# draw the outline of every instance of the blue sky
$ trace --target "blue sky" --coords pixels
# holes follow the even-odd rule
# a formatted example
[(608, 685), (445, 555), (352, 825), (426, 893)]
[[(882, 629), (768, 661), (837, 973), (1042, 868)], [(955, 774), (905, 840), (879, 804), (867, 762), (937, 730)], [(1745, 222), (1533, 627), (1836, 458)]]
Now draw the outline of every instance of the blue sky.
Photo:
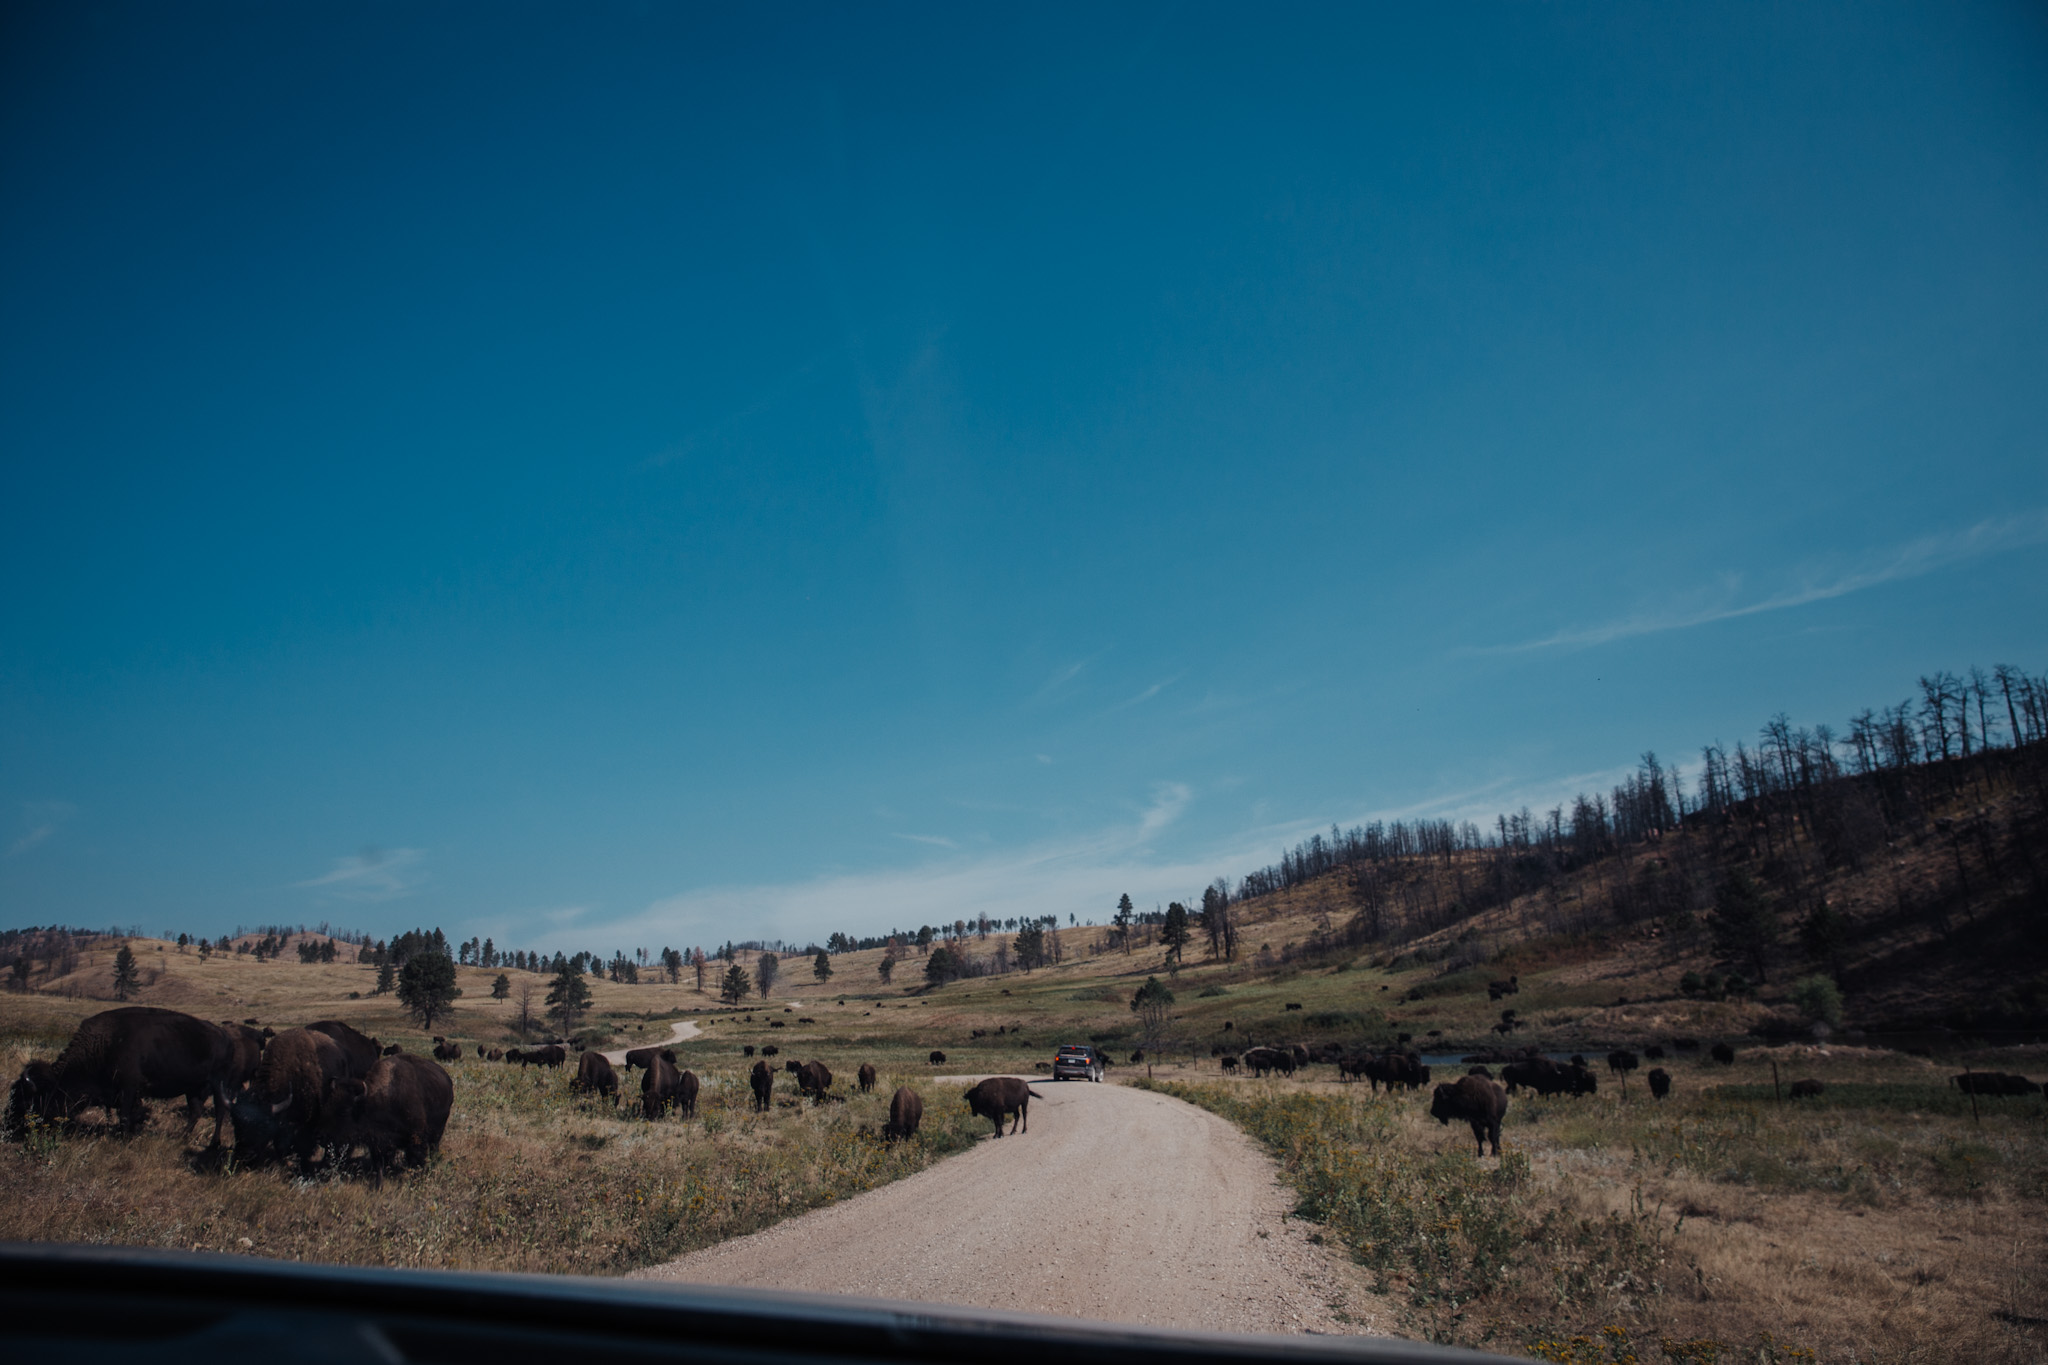
[(1609, 782), (1645, 748), (1682, 761), (1783, 711), (1809, 724), (1906, 697), (1919, 672), (2048, 656), (2048, 20), (2037, 5), (1364, 8), (1072, 7), (976, 15), (955, 7), (11, 5), (0, 23), (0, 574), (0, 922), (192, 928), (323, 920), (384, 933), (416, 924), (569, 950), (817, 936), (987, 913), (1104, 916), (1121, 893), (1158, 902), (1265, 861), (1308, 828), (1409, 811), (1475, 816)]

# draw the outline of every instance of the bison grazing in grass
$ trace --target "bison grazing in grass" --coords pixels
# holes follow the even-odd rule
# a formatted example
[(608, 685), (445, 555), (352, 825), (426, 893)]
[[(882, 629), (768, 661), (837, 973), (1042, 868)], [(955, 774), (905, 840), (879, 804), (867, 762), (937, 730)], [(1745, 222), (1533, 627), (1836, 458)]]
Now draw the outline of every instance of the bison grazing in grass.
[(246, 1094), (232, 1105), (237, 1165), (254, 1166), (295, 1154), (302, 1174), (312, 1171), (314, 1151), (323, 1144), (320, 1134), (326, 1100), (333, 1087), (341, 1081), (366, 1077), (376, 1063), (357, 1069), (348, 1053), (327, 1034), (300, 1027), (276, 1036), (271, 1042)]
[(923, 1104), (920, 1095), (908, 1086), (900, 1086), (895, 1092), (890, 1103), (889, 1117), (882, 1130), (885, 1139), (908, 1139), (915, 1136), (921, 1121)]
[(1805, 1078), (1792, 1083), (1788, 1090), (1790, 1098), (1796, 1099), (1817, 1097), (1824, 1093), (1825, 1085), (1817, 1079)]
[(750, 1075), (750, 1085), (754, 1099), (754, 1109), (758, 1112), (766, 1111), (771, 1108), (774, 1072), (765, 1061), (757, 1061), (754, 1066)]
[(1446, 1126), (1452, 1119), (1463, 1119), (1468, 1122), (1478, 1147), (1477, 1155), (1484, 1157), (1490, 1140), (1493, 1156), (1500, 1156), (1500, 1128), (1508, 1106), (1507, 1094), (1501, 1086), (1488, 1079), (1468, 1075), (1453, 1083), (1441, 1084), (1435, 1087), (1430, 1114)]
[(791, 1068), (795, 1074), (800, 1092), (811, 1097), (815, 1103), (822, 1104), (825, 1100), (833, 1079), (831, 1071), (821, 1062), (811, 1061), (800, 1064), (791, 1063)]
[(624, 1054), (625, 1067), (629, 1070), (637, 1067), (645, 1069), (656, 1056), (664, 1056), (673, 1064), (677, 1063), (673, 1051), (658, 1045), (651, 1045), (629, 1050)]
[(1635, 1053), (1622, 1049), (1615, 1049), (1608, 1054), (1607, 1061), (1611, 1073), (1620, 1076), (1625, 1080), (1627, 1074), (1638, 1068), (1639, 1062)]
[(616, 1072), (609, 1060), (597, 1051), (586, 1051), (580, 1055), (577, 1073), (571, 1084), (572, 1091), (592, 1093), (616, 1103), (619, 1095), (619, 1084)]
[(1656, 1068), (1647, 1073), (1647, 1081), (1654, 1098), (1661, 1101), (1668, 1096), (1671, 1088), (1671, 1077), (1663, 1068)]
[(870, 1063), (863, 1063), (857, 1070), (857, 1080), (858, 1088), (861, 1093), (868, 1093), (872, 1091), (878, 1076), (877, 1069)]
[(350, 1025), (340, 1020), (321, 1020), (304, 1026), (307, 1030), (325, 1035), (338, 1045), (347, 1057), (351, 1075), (365, 1078), (380, 1056), (395, 1056), (402, 1050), (395, 1044), (387, 1048), (382, 1046), (376, 1038), (365, 1035)]
[(996, 1138), (1002, 1137), (1004, 1116), (1015, 1113), (1011, 1131), (1028, 1131), (1028, 1099), (1044, 1097), (1032, 1091), (1026, 1081), (1012, 1077), (990, 1077), (963, 1093), (971, 1112), (977, 1116), (994, 1120)]
[(1497, 1001), (1506, 996), (1519, 993), (1518, 974), (1505, 980), (1497, 980), (1488, 983), (1487, 988), (1490, 1001)]
[(1659, 1061), (1665, 1059), (1666, 1054), (1664, 1048), (1658, 1045), (1651, 1045), (1644, 1048), (1643, 1056), (1646, 1060)]
[(261, 1062), (264, 1049), (274, 1034), (269, 1029), (259, 1030), (244, 1024), (222, 1021), (221, 1026), (229, 1036), (235, 1051), (234, 1063), (226, 1079), (227, 1090), (231, 1096), (239, 1092), (250, 1082)]
[(946, 1054), (942, 1051), (934, 1050), (929, 1055), (928, 1060), (930, 1065), (943, 1065), (946, 1061)]
[(10, 1089), (3, 1131), (17, 1134), (31, 1115), (44, 1122), (71, 1122), (84, 1108), (98, 1106), (117, 1116), (123, 1130), (133, 1132), (147, 1120), (144, 1099), (183, 1097), (186, 1101), (186, 1137), (192, 1134), (207, 1096), (214, 1099), (216, 1120), (212, 1142), (217, 1145), (228, 1108), (228, 1082), (241, 1063), (237, 1040), (221, 1027), (179, 1012), (155, 1007), (131, 1006), (103, 1012), (83, 1020), (56, 1062), (31, 1062)]
[(494, 1062), (500, 1062), (505, 1060), (506, 1055), (503, 1050), (496, 1048), (491, 1048), (486, 1056), (488, 1060)]
[(1713, 1060), (1724, 1065), (1732, 1065), (1735, 1057), (1734, 1049), (1724, 1042), (1717, 1042), (1711, 1049), (1710, 1054)]
[(551, 1068), (563, 1065), (568, 1054), (565, 1048), (560, 1045), (551, 1044), (543, 1047), (525, 1050), (520, 1056), (521, 1065), (537, 1065)]
[(1951, 1083), (1963, 1093), (1990, 1096), (2022, 1096), (2042, 1092), (2042, 1086), (2020, 1075), (1994, 1072), (1967, 1072), (1952, 1078)]
[(379, 1060), (366, 1078), (338, 1081), (326, 1110), (322, 1136), (343, 1150), (358, 1144), (368, 1148), (373, 1175), (379, 1182), (392, 1157), (401, 1154), (409, 1167), (423, 1166), (430, 1152), (437, 1151), (452, 1107), (453, 1081), (436, 1062), (403, 1054)]
[(460, 1061), (464, 1054), (460, 1045), (438, 1036), (434, 1041), (433, 1056), (438, 1061)]
[(647, 1120), (652, 1121), (660, 1119), (670, 1105), (677, 1099), (680, 1086), (680, 1076), (675, 1066), (663, 1056), (656, 1056), (647, 1068), (642, 1080), (643, 1111)]

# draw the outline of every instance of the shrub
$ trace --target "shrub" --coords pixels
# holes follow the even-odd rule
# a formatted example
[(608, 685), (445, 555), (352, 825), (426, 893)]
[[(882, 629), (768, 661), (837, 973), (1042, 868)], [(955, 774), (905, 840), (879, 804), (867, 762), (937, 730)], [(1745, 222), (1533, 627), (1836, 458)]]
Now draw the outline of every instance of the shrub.
[(1824, 975), (1816, 974), (1800, 978), (1792, 984), (1788, 997), (1801, 1016), (1811, 1022), (1839, 1026), (1842, 1020), (1842, 996), (1839, 988), (1833, 979)]

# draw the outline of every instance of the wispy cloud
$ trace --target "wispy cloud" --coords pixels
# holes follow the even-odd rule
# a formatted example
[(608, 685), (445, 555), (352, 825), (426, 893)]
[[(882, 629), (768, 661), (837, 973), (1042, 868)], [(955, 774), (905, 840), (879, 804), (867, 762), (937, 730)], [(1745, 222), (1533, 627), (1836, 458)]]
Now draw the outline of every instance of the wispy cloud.
[(1179, 681), (1185, 674), (1176, 674), (1170, 677), (1154, 683), (1145, 688), (1138, 693), (1108, 708), (1112, 712), (1135, 706), (1152, 699)]
[(1962, 531), (1922, 537), (1856, 568), (1810, 572), (1802, 582), (1753, 601), (1739, 601), (1740, 578), (1731, 578), (1713, 592), (1600, 625), (1562, 630), (1530, 642), (1477, 648), (1468, 652), (1482, 654), (1518, 653), (1558, 648), (1591, 647), (1631, 637), (1686, 629), (1826, 601), (1891, 582), (1915, 578), (1955, 564), (2048, 541), (2048, 508), (2003, 518), (1988, 519)]
[(70, 803), (61, 801), (37, 801), (22, 803), (21, 810), (23, 831), (9, 846), (5, 856), (10, 858), (22, 855), (52, 839), (76, 813), (76, 807)]
[(1076, 679), (1086, 670), (1090, 661), (1083, 659), (1063, 666), (1053, 671), (1030, 698), (1034, 702), (1041, 701), (1054, 695)]
[(898, 833), (894, 837), (907, 841), (950, 849), (957, 849), (959, 844), (942, 836)]
[(1156, 857), (1152, 844), (1181, 820), (1196, 795), (1187, 784), (1162, 781), (1126, 820), (1092, 832), (1017, 849), (945, 858), (920, 866), (835, 875), (794, 883), (704, 888), (667, 897), (604, 928), (625, 942), (722, 941), (729, 937), (822, 938), (836, 929), (868, 933), (891, 925), (909, 927), (983, 914), (999, 919), (1054, 913), (1104, 921), (1124, 892), (1143, 904), (1195, 895), (1208, 880), (1267, 860), (1278, 846), (1262, 831), (1253, 845), (1216, 850), (1197, 859)]
[(423, 850), (410, 848), (390, 849), (366, 848), (358, 854), (338, 859), (326, 874), (293, 884), (299, 888), (316, 889), (341, 899), (372, 902), (390, 900), (411, 894), (425, 881), (426, 875), (420, 865), (426, 856)]

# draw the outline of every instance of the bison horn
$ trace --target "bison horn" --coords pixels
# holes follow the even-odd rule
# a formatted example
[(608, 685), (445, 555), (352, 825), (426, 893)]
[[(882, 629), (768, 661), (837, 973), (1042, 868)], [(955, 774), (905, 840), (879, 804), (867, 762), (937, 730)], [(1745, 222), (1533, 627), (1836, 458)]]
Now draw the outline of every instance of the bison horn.
[(271, 1111), (274, 1116), (282, 1116), (289, 1108), (293, 1099), (293, 1093), (288, 1090), (286, 1096), (271, 1106)]

